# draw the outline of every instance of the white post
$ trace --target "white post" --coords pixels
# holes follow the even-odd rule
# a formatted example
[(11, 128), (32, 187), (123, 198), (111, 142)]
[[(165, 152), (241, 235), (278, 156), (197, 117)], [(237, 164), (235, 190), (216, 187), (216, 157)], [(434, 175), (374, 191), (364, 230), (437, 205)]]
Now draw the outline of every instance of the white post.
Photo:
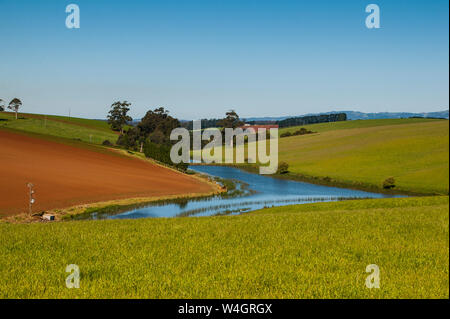
[(33, 196), (34, 192), (33, 188), (34, 186), (31, 182), (27, 183), (27, 187), (29, 188), (29, 211), (30, 217), (32, 214), (32, 205), (33, 205), (35, 201)]

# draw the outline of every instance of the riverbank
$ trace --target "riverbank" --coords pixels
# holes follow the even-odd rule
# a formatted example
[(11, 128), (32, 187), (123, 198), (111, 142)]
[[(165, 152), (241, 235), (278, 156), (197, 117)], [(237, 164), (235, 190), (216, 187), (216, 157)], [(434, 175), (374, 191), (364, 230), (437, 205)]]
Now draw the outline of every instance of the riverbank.
[[(340, 181), (327, 177), (322, 177), (310, 176), (290, 172), (283, 174), (277, 173), (270, 175), (266, 175), (273, 178), (296, 181), (325, 186), (343, 188), (389, 195), (421, 196), (441, 196), (446, 194), (424, 193), (405, 190), (397, 189), (385, 189), (374, 185), (355, 182), (348, 182)], [(190, 166), (222, 166), (236, 168), (254, 174), (259, 174), (259, 167), (251, 164), (209, 164), (195, 163)]]

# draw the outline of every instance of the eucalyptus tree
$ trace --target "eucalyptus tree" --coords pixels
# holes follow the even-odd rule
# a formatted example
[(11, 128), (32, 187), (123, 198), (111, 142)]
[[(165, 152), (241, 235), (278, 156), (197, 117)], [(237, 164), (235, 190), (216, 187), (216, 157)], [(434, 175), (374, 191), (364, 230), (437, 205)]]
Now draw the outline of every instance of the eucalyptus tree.
[(13, 98), (15, 99), (12, 99), (8, 106), (8, 108), (14, 111), (15, 113), (15, 117), (17, 121), (18, 118), (18, 111), (22, 104), (21, 100), (17, 98)]
[(126, 101), (122, 102), (118, 101), (112, 104), (107, 119), (108, 117), (108, 122), (111, 126), (112, 130), (116, 131), (120, 131), (121, 134), (123, 134), (123, 127), (130, 121), (132, 121), (132, 118), (126, 114), (129, 112), (131, 104)]

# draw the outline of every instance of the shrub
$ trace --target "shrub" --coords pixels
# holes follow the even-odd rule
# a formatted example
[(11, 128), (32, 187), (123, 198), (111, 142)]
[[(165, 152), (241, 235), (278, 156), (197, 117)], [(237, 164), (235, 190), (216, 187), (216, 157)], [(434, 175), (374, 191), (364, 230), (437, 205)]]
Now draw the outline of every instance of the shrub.
[(289, 167), (288, 163), (284, 162), (280, 162), (278, 166), (278, 170), (277, 173), (280, 174), (284, 174), (289, 172)]
[(295, 136), (308, 134), (315, 133), (311, 131), (304, 128), (300, 128), (300, 129), (292, 133), (288, 131), (289, 132), (285, 132), (281, 134), (280, 133), (280, 138), (292, 136)]
[(173, 163), (170, 156), (171, 145), (159, 144), (154, 143), (149, 140), (147, 140), (144, 145), (143, 151), (146, 157), (151, 158), (160, 162), (168, 165), (173, 166), (179, 170), (185, 172), (188, 168), (189, 164), (183, 162), (176, 164)]
[(113, 146), (113, 144), (108, 140), (104, 140), (102, 143), (102, 145), (107, 146)]
[(392, 177), (390, 177), (386, 179), (383, 183), (383, 188), (386, 189), (391, 189), (395, 187), (396, 186), (395, 183), (395, 179)]

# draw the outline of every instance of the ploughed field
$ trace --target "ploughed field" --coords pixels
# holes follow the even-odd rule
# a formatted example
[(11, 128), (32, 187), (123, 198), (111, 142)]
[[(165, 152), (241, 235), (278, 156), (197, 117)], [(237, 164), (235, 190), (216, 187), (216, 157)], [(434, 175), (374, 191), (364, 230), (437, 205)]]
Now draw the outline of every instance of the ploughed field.
[(27, 212), (28, 206), (28, 190), (26, 184), (31, 181), (35, 186), (35, 197), (36, 201), (32, 209), (36, 212), (94, 202), (137, 197), (159, 197), (169, 195), (204, 194), (212, 191), (212, 187), (208, 184), (189, 176), (161, 166), (153, 164), (147, 161), (118, 154), (99, 147), (91, 146), (77, 146), (5, 130), (0, 130), (0, 216)]

